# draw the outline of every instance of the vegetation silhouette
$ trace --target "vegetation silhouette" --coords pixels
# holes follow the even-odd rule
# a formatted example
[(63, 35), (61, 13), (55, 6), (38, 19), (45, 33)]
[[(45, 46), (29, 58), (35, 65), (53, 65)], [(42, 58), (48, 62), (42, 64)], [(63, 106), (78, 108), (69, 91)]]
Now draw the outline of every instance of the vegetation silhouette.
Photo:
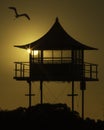
[(30, 19), (30, 18), (26, 13), (20, 14), (18, 14), (17, 9), (14, 7), (7, 7), (10, 9), (14, 10), (15, 14), (16, 19), (17, 18), (23, 16), (25, 16), (29, 21)]
[(104, 130), (104, 121), (98, 120), (96, 121), (93, 119), (88, 118), (84, 119), (81, 118), (78, 112), (74, 111), (73, 113), (71, 110), (66, 104), (60, 104), (62, 103), (56, 104), (50, 104), (46, 103), (48, 104), (38, 104), (29, 108), (20, 107), (16, 109), (12, 110), (0, 110), (0, 116), (1, 128), (3, 127), (4, 130), (5, 128), (12, 129), (28, 129), (45, 130), (60, 130), (58, 129), (67, 130), (75, 130), (79, 129), (83, 130)]

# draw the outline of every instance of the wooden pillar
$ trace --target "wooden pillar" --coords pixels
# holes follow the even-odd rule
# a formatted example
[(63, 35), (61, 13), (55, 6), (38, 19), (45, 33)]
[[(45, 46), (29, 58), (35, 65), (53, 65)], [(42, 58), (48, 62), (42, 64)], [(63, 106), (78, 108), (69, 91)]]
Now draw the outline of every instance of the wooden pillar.
[(29, 107), (31, 107), (31, 80), (29, 83)]
[(43, 104), (43, 81), (41, 79), (40, 84), (40, 103)]
[(81, 81), (80, 84), (80, 88), (82, 92), (82, 117), (84, 120), (84, 92), (86, 88), (86, 82), (85, 81)]
[(72, 113), (74, 110), (74, 81), (72, 81)]
[(28, 106), (31, 107), (32, 103), (32, 96), (35, 96), (35, 94), (32, 94), (32, 86), (31, 81), (27, 81), (29, 84), (29, 93), (24, 95), (29, 97), (29, 102), (28, 100), (29, 104)]
[(75, 94), (74, 91), (74, 81), (72, 81), (72, 94), (68, 94), (67, 96), (71, 96), (72, 98), (72, 112), (74, 112), (74, 96), (78, 96), (78, 94)]
[(82, 117), (84, 120), (84, 90), (82, 88)]

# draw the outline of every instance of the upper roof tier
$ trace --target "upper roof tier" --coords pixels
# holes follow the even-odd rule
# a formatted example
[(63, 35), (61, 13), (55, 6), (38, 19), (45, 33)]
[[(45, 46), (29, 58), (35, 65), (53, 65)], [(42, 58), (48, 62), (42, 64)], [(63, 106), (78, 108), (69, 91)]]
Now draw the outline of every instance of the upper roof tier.
[(33, 50), (75, 50), (73, 49), (77, 50), (81, 49), (82, 50), (97, 50), (97, 48), (95, 48), (88, 46), (85, 45), (76, 40), (69, 35), (68, 34), (63, 28), (59, 22), (58, 18), (57, 17), (55, 22), (48, 32), (43, 36), (39, 39), (31, 43), (23, 45), (15, 45), (15, 47), (17, 47), (25, 49), (31, 48)]

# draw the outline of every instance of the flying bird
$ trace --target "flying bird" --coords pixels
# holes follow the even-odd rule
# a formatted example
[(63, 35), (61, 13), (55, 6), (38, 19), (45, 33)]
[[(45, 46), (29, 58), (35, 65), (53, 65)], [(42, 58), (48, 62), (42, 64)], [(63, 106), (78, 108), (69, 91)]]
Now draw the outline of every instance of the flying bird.
[(20, 14), (18, 14), (17, 9), (14, 7), (7, 7), (10, 9), (14, 10), (15, 14), (16, 19), (17, 18), (23, 16), (25, 16), (29, 21), (30, 19), (30, 18), (26, 13)]

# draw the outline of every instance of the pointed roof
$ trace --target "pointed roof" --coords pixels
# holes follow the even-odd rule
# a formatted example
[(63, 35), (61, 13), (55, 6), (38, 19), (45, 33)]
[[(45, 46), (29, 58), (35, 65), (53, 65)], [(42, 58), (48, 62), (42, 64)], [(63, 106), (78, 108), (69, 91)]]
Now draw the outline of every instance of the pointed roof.
[(31, 43), (23, 45), (15, 45), (15, 47), (24, 48), (22, 49), (32, 48), (32, 50), (70, 50), (74, 49), (79, 50), (79, 49), (86, 50), (97, 50), (96, 48), (90, 47), (83, 44), (71, 37), (63, 28), (59, 22), (58, 18), (56, 18), (56, 20), (52, 27), (50, 29), (44, 36), (37, 40)]

